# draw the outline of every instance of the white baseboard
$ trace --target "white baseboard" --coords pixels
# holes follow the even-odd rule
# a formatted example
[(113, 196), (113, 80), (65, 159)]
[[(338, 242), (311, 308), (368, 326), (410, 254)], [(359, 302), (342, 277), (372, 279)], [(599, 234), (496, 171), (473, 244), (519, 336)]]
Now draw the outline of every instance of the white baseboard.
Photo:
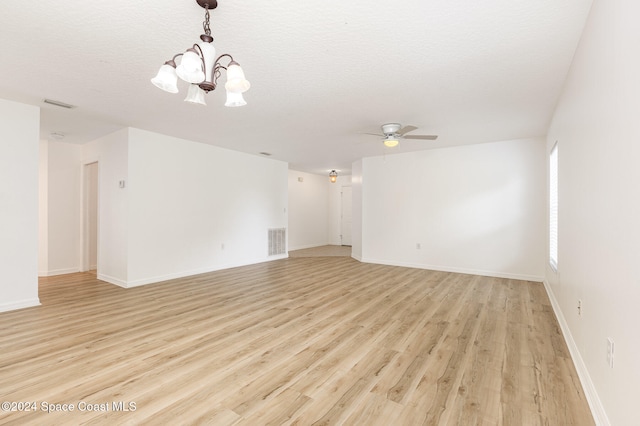
[(68, 268), (53, 270), (43, 271), (39, 271), (39, 276), (42, 277), (54, 276), (68, 274), (80, 272), (80, 268), (74, 267), (76, 268)]
[(127, 288), (127, 282), (123, 280), (103, 274), (98, 273), (97, 275), (97, 279), (125, 288)]
[(544, 286), (561, 329), (575, 367), (584, 391), (596, 425), (601, 426), (611, 426), (603, 406), (576, 344), (573, 338), (563, 313), (547, 280), (543, 280)]
[(0, 304), (0, 312), (6, 312), (15, 310), (20, 309), (32, 307), (41, 305), (38, 297), (34, 299), (27, 299), (8, 303)]
[(130, 288), (150, 284), (186, 277), (206, 273), (237, 267), (250, 265), (288, 258), (288, 254), (284, 254), (282, 255), (270, 256), (266, 258), (248, 260), (227, 264), (217, 265), (169, 274), (140, 279), (132, 281), (128, 281), (124, 287)]
[(324, 243), (307, 245), (292, 247), (288, 247), (288, 251), (292, 251), (306, 249), (312, 248), (321, 247), (328, 245), (334, 245), (327, 242)]
[(466, 274), (485, 276), (518, 280), (538, 282), (542, 282), (544, 278), (543, 276), (523, 274), (517, 274), (499, 271), (492, 271), (445, 266), (403, 262), (390, 261), (374, 259), (359, 259), (355, 259), (365, 263), (371, 263), (406, 267), (420, 269), (424, 269), (447, 272)]

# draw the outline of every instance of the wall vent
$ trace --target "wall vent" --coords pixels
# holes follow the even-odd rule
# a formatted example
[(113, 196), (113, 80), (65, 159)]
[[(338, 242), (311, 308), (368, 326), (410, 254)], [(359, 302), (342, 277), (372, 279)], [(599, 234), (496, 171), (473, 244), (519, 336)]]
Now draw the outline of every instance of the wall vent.
[(268, 231), (268, 255), (271, 256), (277, 255), (281, 255), (286, 253), (286, 228), (269, 228)]

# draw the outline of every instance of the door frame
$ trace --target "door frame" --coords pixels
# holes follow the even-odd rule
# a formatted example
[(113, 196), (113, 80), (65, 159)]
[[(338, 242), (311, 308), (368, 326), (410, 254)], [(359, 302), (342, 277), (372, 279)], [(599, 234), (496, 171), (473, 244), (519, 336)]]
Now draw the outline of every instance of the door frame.
[(96, 263), (96, 269), (99, 269), (100, 261), (99, 241), (100, 237), (100, 171), (100, 164), (99, 159), (83, 161), (81, 173), (81, 233), (81, 271), (85, 272), (90, 270), (90, 243), (91, 245), (89, 226), (90, 226), (89, 209), (90, 191), (88, 166), (96, 164), (97, 170), (97, 190), (95, 196), (97, 196), (96, 223), (97, 228), (96, 249), (97, 256)]

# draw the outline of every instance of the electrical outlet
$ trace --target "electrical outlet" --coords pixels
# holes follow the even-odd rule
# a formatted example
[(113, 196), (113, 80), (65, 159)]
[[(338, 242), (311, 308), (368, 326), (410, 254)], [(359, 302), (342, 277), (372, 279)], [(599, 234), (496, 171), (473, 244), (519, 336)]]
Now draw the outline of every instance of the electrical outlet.
[(613, 339), (609, 337), (608, 339), (607, 337), (607, 361), (609, 365), (610, 369), (614, 367), (614, 343)]
[(578, 316), (581, 316), (582, 314), (582, 301), (579, 299), (578, 298), (577, 305), (577, 310)]

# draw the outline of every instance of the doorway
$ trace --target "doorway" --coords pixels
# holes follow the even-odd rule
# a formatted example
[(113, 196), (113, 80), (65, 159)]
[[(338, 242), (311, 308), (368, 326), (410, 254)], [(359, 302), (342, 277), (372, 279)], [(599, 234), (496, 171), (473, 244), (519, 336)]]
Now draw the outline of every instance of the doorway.
[(97, 271), (98, 265), (98, 239), (99, 235), (98, 230), (98, 215), (99, 183), (98, 174), (99, 168), (98, 161), (84, 165), (83, 170), (83, 248), (82, 271)]

